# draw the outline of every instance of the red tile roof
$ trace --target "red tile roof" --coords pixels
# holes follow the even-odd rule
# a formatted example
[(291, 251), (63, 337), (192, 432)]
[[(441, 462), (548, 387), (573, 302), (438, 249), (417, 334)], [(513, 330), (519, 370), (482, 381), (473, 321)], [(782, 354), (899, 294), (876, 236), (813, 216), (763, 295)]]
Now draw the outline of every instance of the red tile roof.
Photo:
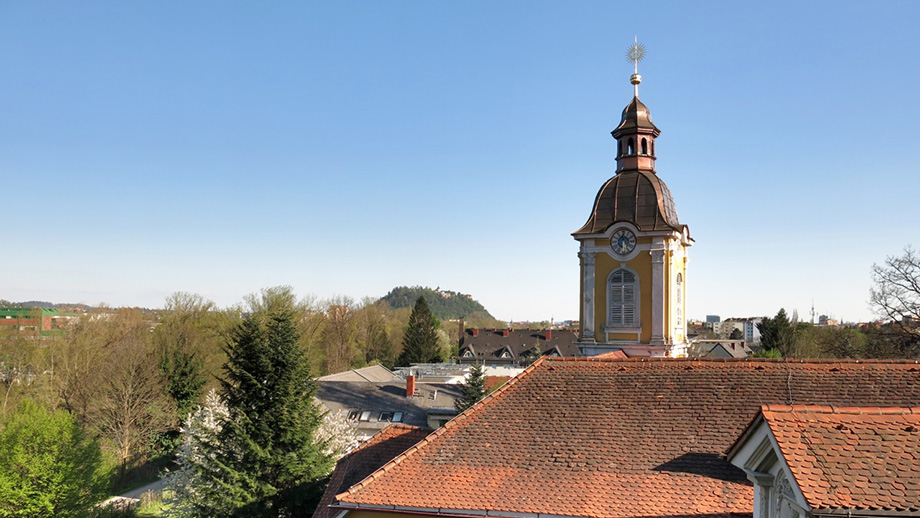
[(509, 380), (512, 377), (508, 376), (485, 376), (485, 389), (487, 393), (496, 390)]
[(799, 488), (811, 508), (818, 512), (832, 509), (890, 511), (920, 511), (920, 407), (907, 408), (795, 406), (769, 405), (763, 408), (763, 415)]
[(340, 460), (332, 474), (326, 489), (312, 518), (331, 518), (335, 513), (327, 506), (333, 502), (335, 495), (363, 479), (407, 449), (425, 438), (433, 430), (401, 424), (392, 424), (383, 429)]
[(701, 360), (643, 359), (544, 359), (361, 482), (336, 497), (339, 505), (401, 510), (422, 509), (462, 515), (524, 513), (605, 518), (684, 516), (725, 516), (752, 513), (753, 490), (743, 473), (721, 457), (765, 403), (796, 404), (911, 406), (920, 401), (920, 364), (912, 361), (810, 361), (713, 359)]
[(625, 359), (629, 357), (621, 350), (617, 350), (600, 354), (593, 357), (595, 359)]

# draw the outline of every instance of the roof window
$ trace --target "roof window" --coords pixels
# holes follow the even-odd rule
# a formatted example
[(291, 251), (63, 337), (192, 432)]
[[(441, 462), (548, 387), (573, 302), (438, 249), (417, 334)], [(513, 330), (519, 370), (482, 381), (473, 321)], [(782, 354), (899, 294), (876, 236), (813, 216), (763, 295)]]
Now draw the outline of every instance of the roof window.
[(379, 416), (378, 421), (383, 422), (402, 422), (403, 416), (403, 412), (382, 412)]

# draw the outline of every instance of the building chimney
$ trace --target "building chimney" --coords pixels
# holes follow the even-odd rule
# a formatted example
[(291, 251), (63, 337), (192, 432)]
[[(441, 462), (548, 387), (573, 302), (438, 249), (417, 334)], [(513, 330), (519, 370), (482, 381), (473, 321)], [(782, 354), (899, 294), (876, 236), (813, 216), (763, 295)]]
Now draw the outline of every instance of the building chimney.
[(479, 335), (479, 330), (478, 328), (474, 328), (473, 330), (472, 328), (472, 336), (474, 337), (478, 337)]
[(509, 330), (507, 329), (503, 329), (501, 330), (501, 334), (503, 337), (507, 337), (509, 334)]
[(415, 388), (416, 380), (414, 375), (410, 375), (406, 377), (406, 397), (413, 397), (415, 392)]
[(552, 339), (552, 330), (546, 330), (545, 335), (545, 340), (548, 341)]
[(465, 323), (463, 318), (461, 317), (459, 320), (459, 322), (458, 345), (462, 345), (464, 341), (465, 335)]

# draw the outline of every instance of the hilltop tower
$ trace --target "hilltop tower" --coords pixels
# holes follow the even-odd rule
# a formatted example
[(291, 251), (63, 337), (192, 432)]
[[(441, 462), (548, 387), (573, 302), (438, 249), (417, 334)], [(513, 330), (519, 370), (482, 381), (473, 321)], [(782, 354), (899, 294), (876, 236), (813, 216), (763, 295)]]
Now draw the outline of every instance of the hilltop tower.
[(578, 346), (584, 356), (620, 350), (630, 356), (678, 357), (687, 355), (685, 308), (687, 249), (692, 243), (687, 225), (680, 224), (672, 195), (655, 170), (655, 141), (661, 132), (653, 123), (648, 108), (638, 99), (638, 86), (641, 81), (637, 68), (645, 49), (637, 43), (628, 53), (637, 67), (630, 80), (634, 87), (634, 97), (623, 111), (619, 124), (611, 133), (617, 143), (616, 174), (600, 187), (587, 222), (571, 235), (580, 243), (581, 294), (580, 309), (581, 327)]

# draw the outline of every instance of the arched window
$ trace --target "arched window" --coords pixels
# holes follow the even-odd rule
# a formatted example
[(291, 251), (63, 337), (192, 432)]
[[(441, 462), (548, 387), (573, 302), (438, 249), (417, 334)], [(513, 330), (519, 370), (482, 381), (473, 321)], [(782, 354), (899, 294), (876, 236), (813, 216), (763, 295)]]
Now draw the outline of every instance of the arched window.
[(652, 141), (651, 144), (651, 155), (655, 155), (654, 141)]
[(641, 153), (645, 155), (649, 154), (648, 153), (648, 143), (646, 138), (643, 138), (641, 142)]
[(611, 273), (608, 284), (608, 325), (616, 327), (628, 327), (635, 326), (638, 320), (637, 300), (639, 288), (636, 274), (624, 268), (620, 268)]
[(678, 326), (682, 325), (682, 274), (678, 272), (676, 279), (676, 323)]
[(635, 154), (635, 146), (634, 142), (632, 138), (629, 138), (627, 142), (627, 155), (631, 155)]

